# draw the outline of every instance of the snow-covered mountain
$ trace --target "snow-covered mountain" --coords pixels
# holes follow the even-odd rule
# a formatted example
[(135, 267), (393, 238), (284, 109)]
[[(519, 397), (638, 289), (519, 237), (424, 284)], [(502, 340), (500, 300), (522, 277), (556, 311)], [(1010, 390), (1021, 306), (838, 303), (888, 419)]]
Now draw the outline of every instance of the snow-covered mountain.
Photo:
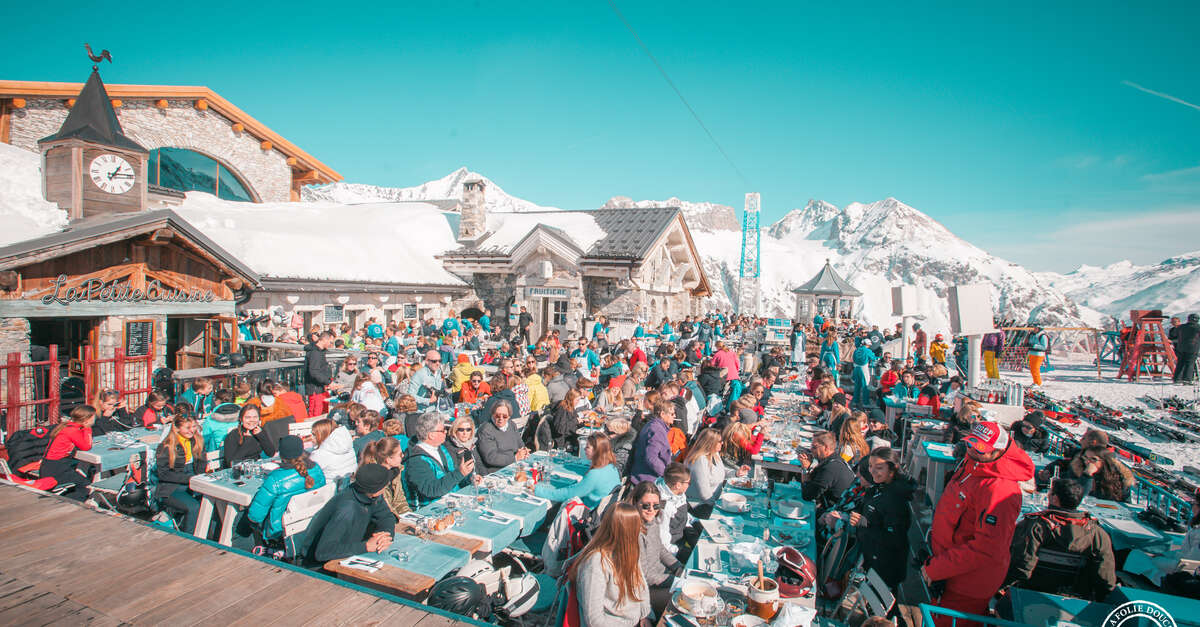
[(1157, 264), (1147, 265), (1136, 265), (1126, 260), (1102, 267), (1084, 265), (1066, 275), (1050, 272), (1038, 273), (1039, 277), (1080, 304), (1126, 320), (1131, 309), (1160, 309), (1171, 315), (1200, 311), (1200, 250), (1167, 259)]
[(400, 188), (341, 182), (318, 186), (307, 186), (301, 190), (302, 201), (327, 201), (345, 204), (358, 204), (418, 200), (422, 201), (461, 200), (463, 181), (476, 179), (484, 181), (486, 187), (485, 200), (489, 211), (506, 212), (517, 212), (547, 210), (557, 210), (557, 208), (542, 206), (510, 195), (488, 178), (462, 167), (444, 177), (414, 187)]
[[(795, 299), (790, 290), (815, 276), (827, 258), (845, 278), (864, 293), (858, 314), (878, 324), (892, 324), (890, 287), (902, 284), (918, 285), (921, 308), (927, 315), (926, 327), (942, 333), (949, 330), (946, 290), (950, 285), (983, 282), (993, 285), (994, 305), (1007, 316), (1023, 321), (1033, 318), (1045, 324), (1081, 324), (1095, 318), (1026, 268), (993, 256), (958, 237), (932, 218), (892, 197), (875, 203), (853, 203), (842, 208), (820, 200), (812, 200), (802, 209), (793, 210), (773, 225), (764, 225), (761, 243), (763, 313), (793, 315)], [(710, 305), (727, 309), (736, 289), (741, 243), (740, 218), (734, 207), (708, 202), (691, 202), (674, 198), (636, 201), (626, 196), (615, 196), (604, 203), (603, 208), (633, 208), (657, 206), (679, 206), (685, 215), (715, 292)], [(511, 196), (484, 176), (462, 168), (445, 177), (411, 188), (391, 188), (340, 183), (304, 190), (303, 199), (352, 203), (406, 200), (459, 199), (462, 181), (477, 177), (488, 182), (486, 197), (489, 210), (500, 212), (554, 209)]]
[[(877, 324), (892, 324), (890, 287), (907, 283), (917, 286), (921, 310), (928, 316), (924, 326), (937, 332), (949, 331), (946, 291), (950, 285), (985, 282), (993, 286), (993, 305), (1007, 316), (1022, 321), (1034, 319), (1046, 324), (1080, 324), (1090, 317), (1074, 303), (1025, 268), (992, 255), (959, 238), (931, 217), (893, 198), (871, 203), (851, 203), (842, 209), (821, 200), (812, 200), (802, 209), (793, 210), (764, 230), (761, 240), (762, 302), (765, 312), (792, 316), (795, 300), (791, 290), (815, 276), (827, 259), (848, 282), (864, 293), (856, 313)], [(714, 297), (722, 306), (732, 300), (739, 265), (741, 233), (738, 229), (706, 230), (693, 227), (693, 237), (705, 260), (709, 278), (726, 289)]]

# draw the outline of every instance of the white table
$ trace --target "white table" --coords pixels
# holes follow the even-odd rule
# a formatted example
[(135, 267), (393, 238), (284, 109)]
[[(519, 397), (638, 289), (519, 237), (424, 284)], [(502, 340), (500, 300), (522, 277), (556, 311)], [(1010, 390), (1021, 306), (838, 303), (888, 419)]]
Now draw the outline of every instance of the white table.
[[(235, 485), (229, 468), (206, 475), (194, 475), (189, 482), (190, 491), (202, 496), (194, 533), (198, 537), (206, 537), (214, 510), (220, 508), (221, 526), (218, 542), (225, 546), (231, 546), (232, 542), (234, 522), (240, 509), (248, 507), (258, 489), (263, 484), (263, 477), (253, 477), (243, 476), (239, 481), (244, 485)], [(207, 478), (216, 478), (215, 482)]]

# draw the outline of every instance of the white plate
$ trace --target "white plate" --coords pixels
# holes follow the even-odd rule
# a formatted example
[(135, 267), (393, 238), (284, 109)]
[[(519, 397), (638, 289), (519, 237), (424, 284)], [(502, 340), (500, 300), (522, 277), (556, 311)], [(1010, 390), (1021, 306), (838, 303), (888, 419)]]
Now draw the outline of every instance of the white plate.
[(733, 618), (730, 623), (731, 627), (759, 627), (768, 623), (765, 620), (757, 616), (749, 614), (743, 614)]

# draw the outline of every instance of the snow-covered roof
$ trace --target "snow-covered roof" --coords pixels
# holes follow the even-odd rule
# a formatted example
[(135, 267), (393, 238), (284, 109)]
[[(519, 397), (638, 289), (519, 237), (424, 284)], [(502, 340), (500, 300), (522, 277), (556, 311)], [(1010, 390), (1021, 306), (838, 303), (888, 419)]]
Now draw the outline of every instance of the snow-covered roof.
[(254, 285), (261, 279), (254, 271), (214, 242), (169, 208), (147, 211), (102, 215), (74, 221), (67, 229), (0, 247), (0, 270), (28, 265), (32, 256), (49, 252), (56, 256), (61, 256), (96, 246), (99, 241), (126, 239), (168, 227), (179, 233), (197, 247), (227, 266), (232, 271)]
[(507, 255), (536, 228), (540, 227), (550, 231), (577, 247), (587, 257), (642, 258), (679, 212), (675, 207), (657, 207), (653, 208), (526, 212), (520, 213), (489, 213), (488, 220), (489, 233), (473, 247), (461, 247), (446, 254), (450, 256), (484, 256)]
[(208, 193), (188, 192), (186, 201), (176, 210), (200, 230), (265, 277), (275, 278), (356, 281), (410, 285), (465, 286), (463, 281), (445, 270), (435, 256), (456, 246), (455, 235), (449, 215), (433, 204), (420, 202), (376, 203), (347, 205), (325, 202), (299, 203), (245, 203), (220, 200)]
[(804, 294), (832, 295), (857, 297), (862, 296), (861, 292), (842, 279), (832, 267), (827, 259), (825, 264), (819, 273), (811, 280), (792, 290), (793, 293)]

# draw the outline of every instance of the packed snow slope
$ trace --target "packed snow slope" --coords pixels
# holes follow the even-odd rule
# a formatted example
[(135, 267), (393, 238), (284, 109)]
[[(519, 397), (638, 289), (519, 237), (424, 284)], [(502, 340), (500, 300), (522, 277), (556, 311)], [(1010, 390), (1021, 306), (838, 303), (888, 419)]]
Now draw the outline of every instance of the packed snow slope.
[[(893, 198), (868, 204), (854, 203), (841, 208), (816, 199), (762, 229), (761, 248), (763, 313), (793, 316), (796, 302), (790, 290), (814, 277), (828, 258), (837, 271), (864, 294), (856, 314), (878, 325), (892, 324), (890, 287), (905, 284), (917, 285), (926, 328), (939, 332), (949, 332), (946, 288), (952, 285), (983, 282), (992, 285), (994, 308), (1020, 323), (1032, 319), (1047, 325), (1079, 325), (1096, 319), (1028, 269), (996, 257), (960, 239), (932, 218)], [(689, 202), (675, 198), (639, 201), (617, 195), (603, 205), (607, 208), (639, 208), (676, 205), (683, 210), (715, 292), (709, 306), (729, 308), (736, 290), (741, 241), (739, 210), (709, 202)], [(475, 177), (487, 182), (486, 201), (491, 212), (553, 210), (509, 195), (485, 177), (462, 168), (445, 177), (415, 187), (391, 188), (341, 183), (305, 189), (303, 199), (343, 202), (376, 202), (388, 200), (435, 200), (460, 198), (462, 182)]]
[(1130, 309), (1160, 309), (1170, 315), (1184, 314), (1200, 311), (1200, 251), (1166, 259), (1158, 264), (1139, 266), (1127, 261), (1118, 262), (1105, 267), (1083, 266), (1067, 274), (1041, 273), (1038, 276), (1080, 304), (1112, 316), (1128, 319)]

